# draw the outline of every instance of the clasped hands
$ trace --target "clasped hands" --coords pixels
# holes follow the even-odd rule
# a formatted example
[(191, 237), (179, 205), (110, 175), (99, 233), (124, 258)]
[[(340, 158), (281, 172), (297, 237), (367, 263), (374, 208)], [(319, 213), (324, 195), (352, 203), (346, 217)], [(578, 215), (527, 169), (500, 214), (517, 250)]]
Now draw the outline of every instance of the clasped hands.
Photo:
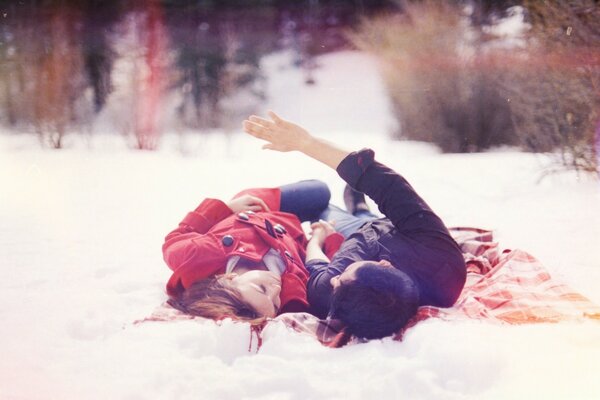
[(334, 225), (334, 221), (328, 221), (320, 220), (311, 224), (311, 236), (310, 241), (316, 241), (319, 245), (319, 247), (322, 247), (327, 237), (335, 232)]

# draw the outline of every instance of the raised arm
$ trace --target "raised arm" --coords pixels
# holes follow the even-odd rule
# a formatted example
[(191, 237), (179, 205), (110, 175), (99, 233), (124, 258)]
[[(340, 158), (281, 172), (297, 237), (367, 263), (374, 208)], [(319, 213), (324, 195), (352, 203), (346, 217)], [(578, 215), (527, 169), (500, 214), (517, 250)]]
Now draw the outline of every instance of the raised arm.
[(268, 142), (262, 148), (285, 152), (290, 151), (299, 151), (314, 159), (319, 161), (336, 170), (340, 176), (354, 188), (364, 193), (374, 200), (383, 214), (401, 231), (435, 232), (444, 236), (449, 236), (446, 228), (443, 223), (403, 177), (388, 167), (374, 160), (373, 150), (365, 149), (355, 153), (345, 150), (333, 143), (311, 135), (308, 131), (298, 125), (283, 119), (273, 112), (269, 111), (270, 120), (253, 115), (243, 122), (244, 129), (248, 134)]
[(269, 111), (270, 120), (253, 115), (243, 122), (244, 129), (248, 134), (268, 142), (263, 148), (284, 152), (293, 151), (299, 151), (314, 159), (319, 161), (334, 169), (336, 169), (343, 159), (350, 154), (350, 151), (344, 150), (335, 144), (320, 138), (312, 136), (310, 133), (300, 126), (289, 121), (284, 120), (273, 112)]

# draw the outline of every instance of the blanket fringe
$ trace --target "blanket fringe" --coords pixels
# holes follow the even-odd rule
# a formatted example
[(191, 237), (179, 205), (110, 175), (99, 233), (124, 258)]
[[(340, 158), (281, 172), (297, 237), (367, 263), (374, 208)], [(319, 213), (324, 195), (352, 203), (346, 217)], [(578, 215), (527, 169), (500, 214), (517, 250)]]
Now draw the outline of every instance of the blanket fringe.
[(252, 353), (252, 349), (253, 339), (255, 335), (256, 337), (256, 349), (255, 353), (258, 353), (263, 344), (262, 331), (265, 326), (266, 322), (261, 324), (255, 325), (250, 324), (250, 336), (248, 350), (249, 353)]

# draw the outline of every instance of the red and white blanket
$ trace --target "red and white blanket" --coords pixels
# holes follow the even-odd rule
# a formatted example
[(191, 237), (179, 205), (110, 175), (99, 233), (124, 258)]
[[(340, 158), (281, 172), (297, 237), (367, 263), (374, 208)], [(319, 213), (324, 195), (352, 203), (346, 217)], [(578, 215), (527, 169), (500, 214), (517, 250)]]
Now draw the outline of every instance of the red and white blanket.
[[(541, 263), (531, 255), (521, 250), (505, 250), (501, 252), (490, 231), (476, 228), (450, 228), (451, 233), (463, 251), (467, 267), (467, 282), (455, 305), (450, 308), (441, 308), (429, 306), (420, 307), (417, 314), (402, 332), (398, 332), (394, 338), (401, 341), (404, 332), (419, 322), (429, 318), (438, 318), (444, 320), (463, 320), (474, 319), (503, 324), (516, 324), (565, 321), (592, 318), (600, 321), (600, 308), (566, 284), (551, 276)], [(282, 323), (296, 331), (311, 335), (325, 345), (335, 347), (358, 341), (344, 334), (341, 324), (334, 320), (321, 320), (309, 314), (304, 313), (282, 314), (265, 325)], [(150, 321), (168, 321), (197, 318), (179, 312), (165, 303), (150, 316), (139, 322)]]

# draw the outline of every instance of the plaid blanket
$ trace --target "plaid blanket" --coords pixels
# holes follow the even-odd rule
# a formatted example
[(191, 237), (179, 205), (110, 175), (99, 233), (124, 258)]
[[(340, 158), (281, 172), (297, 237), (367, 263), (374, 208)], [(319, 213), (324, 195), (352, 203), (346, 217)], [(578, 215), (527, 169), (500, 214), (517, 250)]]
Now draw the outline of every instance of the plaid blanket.
[[(475, 228), (451, 228), (450, 231), (462, 250), (467, 266), (467, 282), (459, 298), (452, 308), (441, 308), (430, 306), (420, 307), (416, 315), (403, 330), (395, 335), (394, 339), (401, 340), (405, 331), (419, 322), (429, 318), (437, 318), (445, 320), (463, 320), (476, 319), (502, 324), (516, 324), (565, 321), (590, 318), (600, 320), (600, 308), (566, 284), (551, 276), (541, 263), (531, 255), (521, 250), (508, 250), (500, 251), (491, 231)], [(268, 334), (268, 327), (273, 324), (284, 324), (296, 331), (311, 335), (325, 345), (333, 347), (359, 342), (358, 338), (353, 338), (346, 334), (341, 323), (335, 320), (321, 320), (307, 313), (282, 314), (264, 325), (262, 332)], [(181, 313), (164, 303), (151, 316), (135, 323), (147, 321), (167, 321), (196, 318)]]

